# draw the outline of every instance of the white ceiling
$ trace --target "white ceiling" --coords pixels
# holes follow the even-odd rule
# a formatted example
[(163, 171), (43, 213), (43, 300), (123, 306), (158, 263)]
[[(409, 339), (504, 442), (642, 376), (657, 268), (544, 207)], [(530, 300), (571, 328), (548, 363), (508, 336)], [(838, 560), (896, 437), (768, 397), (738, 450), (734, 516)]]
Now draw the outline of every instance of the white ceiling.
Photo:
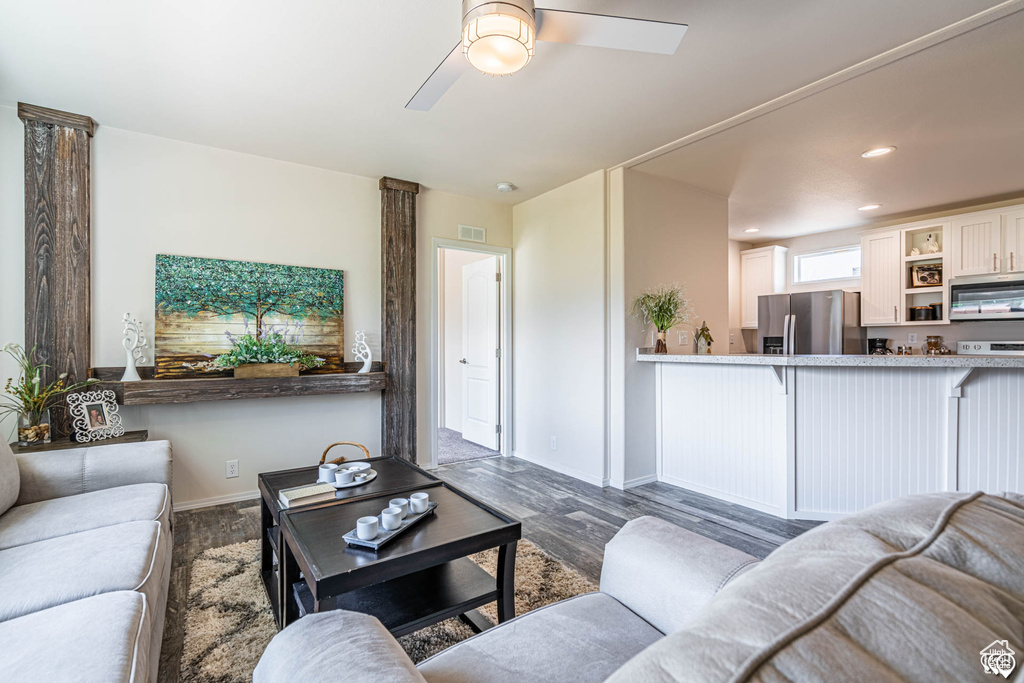
[[(996, 0), (785, 0), (754, 2), (747, 0), (550, 0), (540, 5), (686, 23), (690, 27), (677, 53), (670, 57), (555, 44), (539, 44), (534, 61), (515, 77), (500, 79), (473, 73), (461, 79), (430, 112), (406, 111), (403, 105), (459, 39), (460, 0), (305, 0), (176, 0), (172, 2), (49, 0), (4, 0), (0, 14), (0, 103), (21, 101), (93, 116), (99, 124), (368, 176), (388, 175), (463, 194), (516, 203), (600, 168), (612, 166), (996, 4)], [(508, 180), (522, 189), (502, 196), (493, 184)]]
[[(670, 178), (730, 199), (730, 237), (759, 241), (865, 224), (978, 200), (1024, 193), (1024, 12), (1018, 12), (760, 117), (700, 140), (633, 168)], [(891, 145), (899, 149), (889, 156), (863, 160), (859, 155), (869, 148)], [(860, 212), (856, 207), (875, 203), (884, 205), (876, 211)], [(742, 232), (749, 227), (761, 228), (755, 236)]]

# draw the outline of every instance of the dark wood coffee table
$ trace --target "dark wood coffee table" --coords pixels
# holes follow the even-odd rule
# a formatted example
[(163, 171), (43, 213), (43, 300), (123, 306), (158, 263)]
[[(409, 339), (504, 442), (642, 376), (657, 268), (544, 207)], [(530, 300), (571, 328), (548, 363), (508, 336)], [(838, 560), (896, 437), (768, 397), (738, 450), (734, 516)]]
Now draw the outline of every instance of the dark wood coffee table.
[[(280, 624), (281, 585), (279, 535), (282, 508), (278, 502), (279, 494), (282, 489), (313, 483), (317, 480), (318, 468), (313, 466), (258, 474), (258, 484), (261, 495), (261, 576), (276, 619)], [(403, 459), (393, 458), (375, 458), (368, 461), (379, 474), (375, 480), (365, 485), (339, 490), (334, 501), (317, 504), (313, 507), (337, 504), (384, 495), (394, 498), (403, 492), (419, 489), (440, 482), (437, 478)], [(292, 509), (310, 509), (310, 506)]]
[[(271, 566), (264, 580), (273, 605), (281, 628), (306, 614), (334, 609), (344, 609), (373, 614), (397, 637), (457, 615), (477, 631), (490, 626), (474, 609), (496, 600), (499, 623), (514, 617), (514, 576), (516, 543), (521, 537), (521, 523), (407, 463), (397, 459), (375, 459), (378, 478), (367, 486), (350, 489), (344, 498), (321, 504), (276, 512), (277, 525), (270, 525), (265, 534), (264, 555)], [(394, 497), (405, 497), (418, 490), (427, 491), (438, 506), (434, 514), (377, 552), (348, 546), (341, 538), (361, 516), (376, 516)], [(267, 514), (273, 522), (277, 493), (273, 490), (309, 482), (313, 468), (304, 468), (306, 478), (296, 483), (281, 483), (288, 477), (261, 474), (260, 485)], [(497, 578), (493, 577), (466, 556), (498, 547)], [(387, 488), (383, 491), (364, 491), (374, 484)], [(401, 491), (389, 487), (404, 482)]]

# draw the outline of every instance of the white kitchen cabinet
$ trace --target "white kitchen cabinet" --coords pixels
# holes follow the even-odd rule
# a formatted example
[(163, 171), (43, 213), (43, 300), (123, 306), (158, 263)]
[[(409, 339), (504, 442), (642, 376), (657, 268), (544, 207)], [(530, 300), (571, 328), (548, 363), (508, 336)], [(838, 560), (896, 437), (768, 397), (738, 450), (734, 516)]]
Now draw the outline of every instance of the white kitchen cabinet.
[(865, 326), (889, 325), (900, 325), (903, 294), (903, 263), (900, 231), (887, 232), (866, 234), (862, 238), (862, 280), (861, 303), (861, 324)]
[(1024, 272), (1024, 210), (1003, 214), (1003, 272), (1010, 273), (1019, 273)]
[(786, 287), (786, 268), (787, 248), (776, 246), (740, 251), (741, 265), (741, 327), (746, 328), (758, 328), (758, 296), (784, 292)]
[(952, 277), (983, 275), (998, 273), (1002, 270), (1001, 258), (1003, 250), (1002, 243), (1001, 214), (997, 212), (979, 214), (971, 214), (954, 218), (952, 224)]

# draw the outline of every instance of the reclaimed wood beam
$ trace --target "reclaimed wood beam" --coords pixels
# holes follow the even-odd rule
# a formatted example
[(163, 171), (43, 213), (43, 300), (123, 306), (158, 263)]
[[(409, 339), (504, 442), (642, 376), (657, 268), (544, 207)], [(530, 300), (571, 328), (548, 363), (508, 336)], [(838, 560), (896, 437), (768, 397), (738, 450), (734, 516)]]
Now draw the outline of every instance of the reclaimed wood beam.
[(416, 463), (416, 260), (415, 256), (416, 210), (416, 196), (419, 190), (419, 184), (385, 177), (380, 179), (382, 210), (381, 260), (382, 312), (381, 330), (382, 356), (387, 382), (382, 399), (382, 455), (399, 457)]
[[(86, 379), (91, 357), (90, 261), (91, 257), (90, 215), (91, 211), (90, 173), (90, 141), (96, 122), (85, 116), (19, 103), (18, 113), (25, 126), (25, 342), (28, 353), (34, 350), (34, 361), (51, 366), (43, 370), (43, 383), (53, 382), (61, 373), (68, 373), (70, 383)], [(68, 435), (69, 425), (66, 411), (59, 410), (50, 416), (55, 435)]]

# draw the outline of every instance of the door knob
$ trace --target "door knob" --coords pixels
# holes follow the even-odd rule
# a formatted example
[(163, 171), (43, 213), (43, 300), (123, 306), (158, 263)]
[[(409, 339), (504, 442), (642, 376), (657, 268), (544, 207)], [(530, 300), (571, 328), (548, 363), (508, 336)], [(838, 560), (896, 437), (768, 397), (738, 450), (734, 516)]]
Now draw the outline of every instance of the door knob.
[(466, 364), (468, 363), (467, 359), (464, 358), (457, 361), (461, 364)]

